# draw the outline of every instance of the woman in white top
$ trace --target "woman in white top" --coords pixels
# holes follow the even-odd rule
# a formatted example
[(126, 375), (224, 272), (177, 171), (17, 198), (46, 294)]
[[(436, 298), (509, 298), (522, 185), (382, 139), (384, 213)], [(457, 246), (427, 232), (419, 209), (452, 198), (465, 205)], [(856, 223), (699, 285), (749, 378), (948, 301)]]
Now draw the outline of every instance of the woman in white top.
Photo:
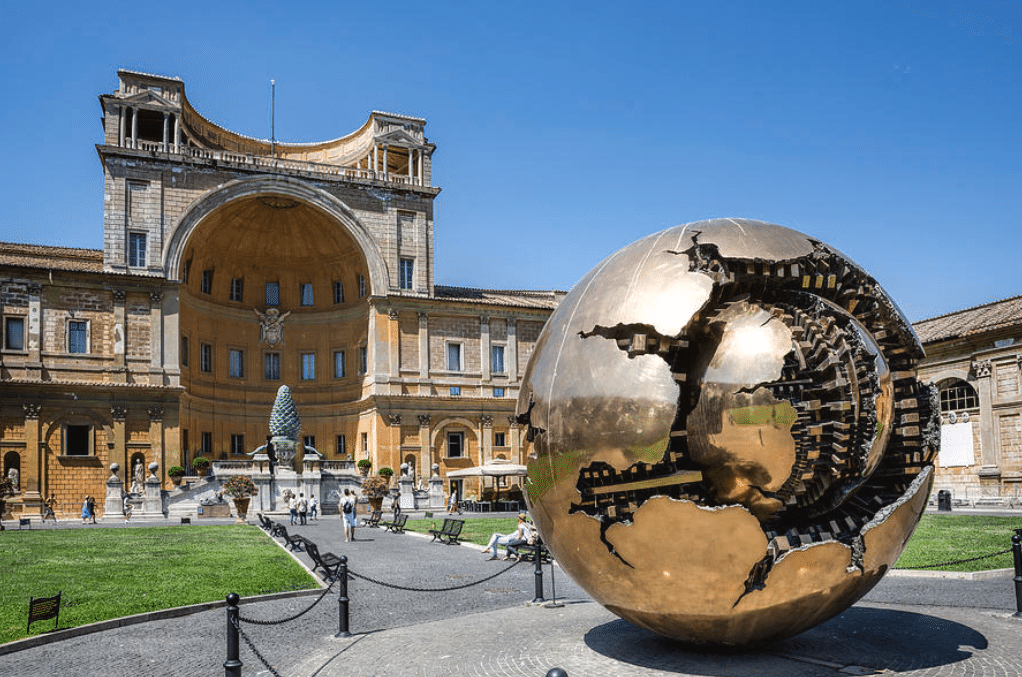
[(346, 542), (355, 540), (354, 530), (357, 522), (357, 502), (354, 496), (350, 490), (345, 488), (339, 506), (340, 515), (343, 522)]

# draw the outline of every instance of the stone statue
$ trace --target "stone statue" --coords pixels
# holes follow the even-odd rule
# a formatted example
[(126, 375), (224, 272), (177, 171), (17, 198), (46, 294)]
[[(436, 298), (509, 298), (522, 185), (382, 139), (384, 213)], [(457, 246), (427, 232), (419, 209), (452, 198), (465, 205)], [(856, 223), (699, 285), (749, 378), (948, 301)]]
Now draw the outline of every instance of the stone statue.
[(11, 483), (11, 491), (15, 493), (20, 492), (20, 474), (19, 470), (15, 467), (10, 467), (8, 474), (8, 478)]
[(261, 341), (271, 346), (275, 346), (282, 341), (283, 325), (284, 319), (291, 314), (291, 310), (283, 314), (275, 308), (270, 308), (264, 313), (257, 309), (253, 309), (260, 321), (261, 333)]

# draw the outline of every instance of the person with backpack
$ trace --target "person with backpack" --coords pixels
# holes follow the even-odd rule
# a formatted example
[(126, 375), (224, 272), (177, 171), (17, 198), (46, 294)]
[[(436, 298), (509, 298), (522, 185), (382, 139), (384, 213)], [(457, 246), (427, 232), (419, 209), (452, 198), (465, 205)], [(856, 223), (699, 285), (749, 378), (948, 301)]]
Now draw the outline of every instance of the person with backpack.
[(309, 511), (309, 518), (318, 521), (318, 501), (315, 496), (310, 494), (310, 497), (308, 505)]
[(307, 523), (308, 501), (304, 498), (304, 494), (303, 492), (298, 495), (297, 507), (300, 525), (306, 525)]
[(346, 542), (355, 540), (355, 536), (354, 532), (357, 521), (357, 505), (356, 500), (350, 489), (345, 488), (343, 497), (340, 502), (339, 511), (344, 526), (345, 538)]

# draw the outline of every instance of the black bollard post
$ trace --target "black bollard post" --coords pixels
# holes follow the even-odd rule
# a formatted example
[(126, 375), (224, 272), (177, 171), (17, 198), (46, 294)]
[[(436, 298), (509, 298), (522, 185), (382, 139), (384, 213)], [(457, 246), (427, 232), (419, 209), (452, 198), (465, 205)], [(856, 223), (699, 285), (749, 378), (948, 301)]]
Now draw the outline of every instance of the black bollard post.
[(552, 600), (544, 605), (547, 608), (562, 608), (564, 604), (557, 602), (554, 563), (553, 557), (551, 557), (550, 566), (551, 564), (551, 580)]
[(1015, 533), (1012, 537), (1012, 551), (1014, 563), (1014, 577), (1013, 577), (1016, 602), (1016, 612), (1012, 617), (1022, 618), (1022, 529), (1016, 529)]
[(535, 597), (532, 603), (540, 603), (545, 602), (543, 586), (542, 557), (542, 544), (538, 540), (534, 546), (535, 562)]
[(224, 664), (225, 672), (225, 677), (241, 677), (242, 662), (240, 661), (239, 630), (239, 609), (240, 595), (231, 592), (226, 598), (227, 606), (227, 658)]
[(347, 557), (343, 554), (340, 558), (340, 564), (337, 571), (340, 586), (338, 599), (339, 609), (339, 630), (335, 637), (338, 638), (347, 638), (352, 636), (349, 630), (349, 602), (347, 586), (348, 573), (347, 570)]

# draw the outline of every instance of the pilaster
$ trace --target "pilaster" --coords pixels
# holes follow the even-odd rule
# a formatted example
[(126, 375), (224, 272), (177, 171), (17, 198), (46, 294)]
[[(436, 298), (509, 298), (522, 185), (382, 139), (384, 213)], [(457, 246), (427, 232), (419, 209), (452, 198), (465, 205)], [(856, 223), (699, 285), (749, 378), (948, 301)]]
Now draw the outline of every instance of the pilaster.
[(41, 405), (34, 403), (22, 404), (24, 415), (25, 447), (25, 457), (22, 464), (21, 491), (26, 514), (30, 503), (37, 505), (41, 504), (41, 485), (42, 471), (44, 462), (43, 451), (40, 444), (40, 415)]

